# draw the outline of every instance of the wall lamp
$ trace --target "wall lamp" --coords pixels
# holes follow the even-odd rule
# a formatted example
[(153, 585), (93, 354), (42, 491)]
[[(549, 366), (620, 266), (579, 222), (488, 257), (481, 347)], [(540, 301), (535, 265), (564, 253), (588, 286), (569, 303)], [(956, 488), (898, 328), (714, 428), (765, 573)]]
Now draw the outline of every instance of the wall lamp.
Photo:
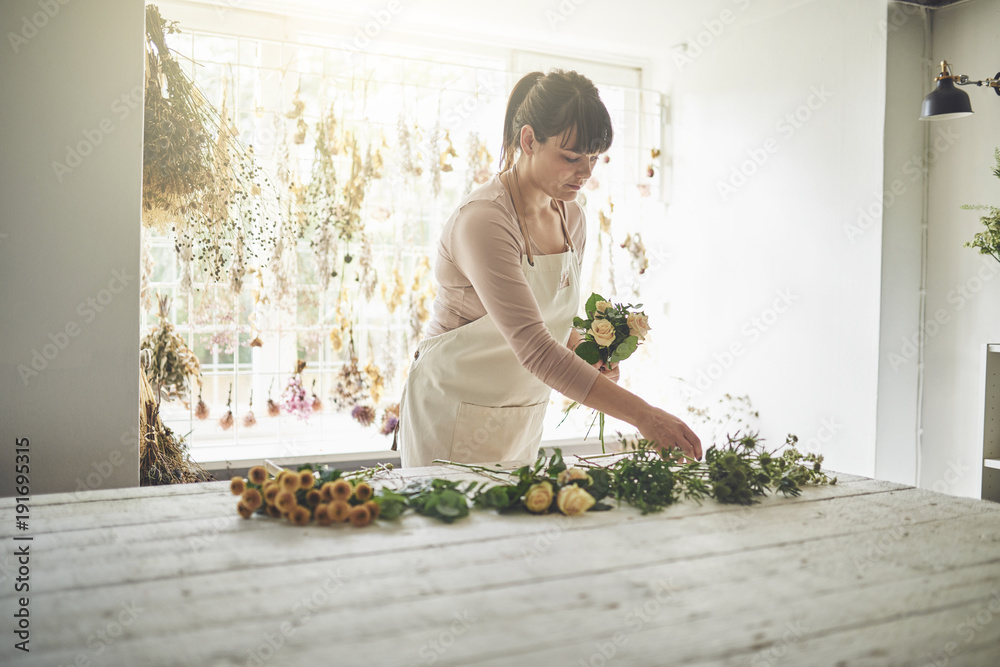
[(992, 88), (996, 94), (1000, 97), (1000, 72), (994, 78), (977, 81), (972, 81), (965, 75), (952, 75), (950, 65), (945, 61), (941, 61), (941, 72), (935, 79), (936, 85), (934, 90), (924, 98), (922, 105), (921, 120), (941, 120), (957, 118), (968, 116), (973, 114), (969, 97), (967, 93), (955, 87), (955, 84), (966, 85), (986, 86)]

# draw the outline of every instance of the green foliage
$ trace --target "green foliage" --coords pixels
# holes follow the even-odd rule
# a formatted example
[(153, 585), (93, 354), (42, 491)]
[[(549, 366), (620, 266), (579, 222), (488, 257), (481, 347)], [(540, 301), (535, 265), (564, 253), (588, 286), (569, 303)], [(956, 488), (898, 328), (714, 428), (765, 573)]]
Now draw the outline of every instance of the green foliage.
[[(985, 231), (976, 233), (971, 241), (966, 243), (964, 247), (978, 248), (980, 253), (992, 256), (995, 260), (1000, 261), (1000, 208), (983, 205), (965, 205), (961, 208), (968, 210), (984, 210), (989, 212), (979, 219), (985, 227)], [(992, 173), (1000, 179), (1000, 147), (994, 153), (996, 166)]]
[(481, 483), (476, 482), (463, 482), (441, 479), (432, 479), (413, 482), (400, 490), (399, 494), (408, 498), (408, 505), (419, 514), (440, 520), (446, 523), (451, 523), (457, 519), (466, 517), (469, 513), (469, 504), (466, 494)]

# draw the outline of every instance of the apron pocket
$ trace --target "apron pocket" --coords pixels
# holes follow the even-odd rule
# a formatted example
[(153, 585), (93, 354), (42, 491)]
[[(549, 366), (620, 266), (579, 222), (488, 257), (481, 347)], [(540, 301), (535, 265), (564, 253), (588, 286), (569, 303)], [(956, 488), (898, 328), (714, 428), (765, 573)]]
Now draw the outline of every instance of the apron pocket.
[(482, 406), (463, 402), (459, 407), (449, 460), (466, 463), (488, 463), (514, 461), (532, 462), (536, 459), (541, 437), (548, 400), (529, 406), (497, 407)]

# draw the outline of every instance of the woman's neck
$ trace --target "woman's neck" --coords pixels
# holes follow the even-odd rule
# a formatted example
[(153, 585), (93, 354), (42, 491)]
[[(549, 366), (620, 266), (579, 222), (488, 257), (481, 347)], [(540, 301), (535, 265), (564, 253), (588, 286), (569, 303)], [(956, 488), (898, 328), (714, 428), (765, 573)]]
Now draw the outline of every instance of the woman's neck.
[(519, 188), (521, 200), (525, 209), (524, 213), (528, 219), (536, 220), (543, 219), (552, 210), (553, 200), (542, 189), (538, 187), (529, 170), (525, 168), (523, 156), (514, 167), (516, 171), (514, 181), (515, 187)]

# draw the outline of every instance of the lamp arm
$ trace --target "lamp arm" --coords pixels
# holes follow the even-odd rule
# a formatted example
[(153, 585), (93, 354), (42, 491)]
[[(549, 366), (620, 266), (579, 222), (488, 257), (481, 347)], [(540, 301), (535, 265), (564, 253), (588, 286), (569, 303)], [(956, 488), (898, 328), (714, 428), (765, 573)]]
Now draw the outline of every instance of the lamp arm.
[(988, 78), (984, 80), (973, 81), (969, 79), (967, 75), (961, 75), (952, 77), (956, 85), (974, 85), (982, 87), (983, 86), (993, 88), (998, 95), (1000, 95), (1000, 72), (993, 78)]

